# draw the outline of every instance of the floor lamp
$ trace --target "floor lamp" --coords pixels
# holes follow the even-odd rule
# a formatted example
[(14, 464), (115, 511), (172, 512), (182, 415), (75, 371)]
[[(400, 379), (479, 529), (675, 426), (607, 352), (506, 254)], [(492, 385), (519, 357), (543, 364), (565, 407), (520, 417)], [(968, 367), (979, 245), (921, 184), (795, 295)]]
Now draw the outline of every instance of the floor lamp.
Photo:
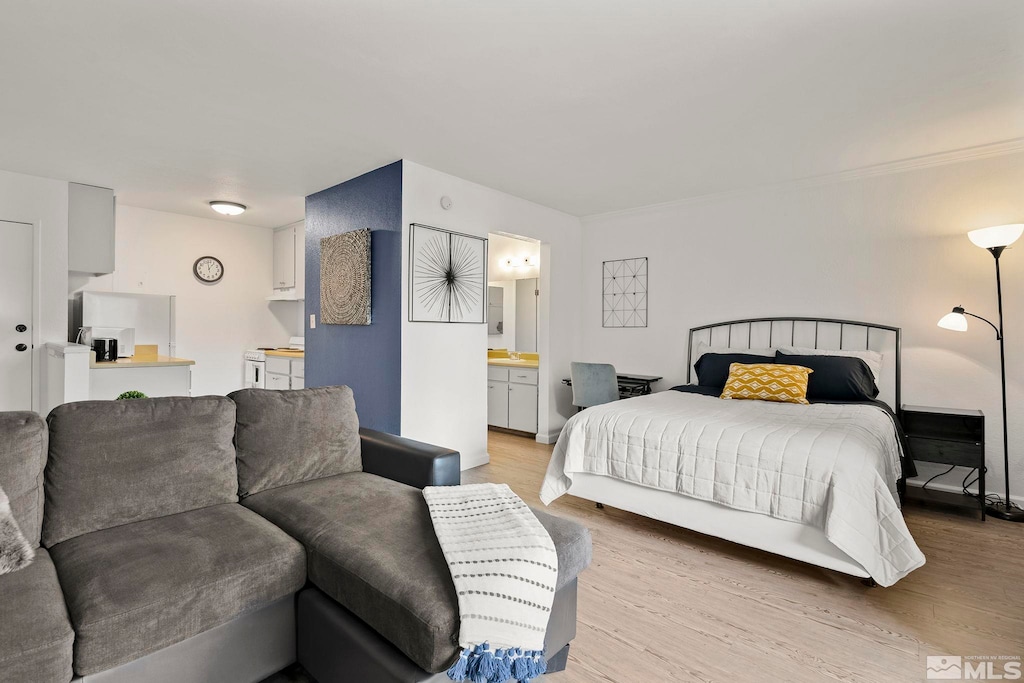
[[(1013, 243), (1024, 234), (1024, 224), (1013, 224), (986, 228), (970, 231), (967, 235), (975, 245), (988, 250), (995, 258), (998, 310), (999, 317), (997, 326), (985, 318), (965, 311), (963, 307), (957, 306), (939, 321), (938, 325), (946, 329), (963, 332), (968, 329), (967, 316), (981, 320), (994, 328), (1000, 347), (1000, 358), (1002, 401), (1003, 453), (1004, 459), (1005, 499), (986, 501), (987, 514), (1009, 521), (1024, 522), (1024, 509), (1012, 502), (1010, 496), (1009, 450), (1007, 415), (1005, 352), (1003, 329), (1002, 296), (1000, 270), (1000, 258), (1005, 248)], [(986, 492), (979, 491), (980, 495), (986, 496)]]

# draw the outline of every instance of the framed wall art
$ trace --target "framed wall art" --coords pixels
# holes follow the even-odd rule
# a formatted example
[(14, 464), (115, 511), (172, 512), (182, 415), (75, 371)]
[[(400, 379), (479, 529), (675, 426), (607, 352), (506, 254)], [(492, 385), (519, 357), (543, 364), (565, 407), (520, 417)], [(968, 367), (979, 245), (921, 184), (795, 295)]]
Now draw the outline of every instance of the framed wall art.
[(458, 233), (415, 223), (410, 225), (409, 306), (409, 318), (410, 322), (487, 323), (487, 239)]
[(648, 309), (648, 257), (607, 261), (603, 262), (602, 292), (603, 304), (603, 328), (634, 328), (647, 327)]
[(321, 239), (320, 303), (322, 323), (334, 325), (369, 325), (371, 321), (371, 230), (365, 229), (338, 234)]

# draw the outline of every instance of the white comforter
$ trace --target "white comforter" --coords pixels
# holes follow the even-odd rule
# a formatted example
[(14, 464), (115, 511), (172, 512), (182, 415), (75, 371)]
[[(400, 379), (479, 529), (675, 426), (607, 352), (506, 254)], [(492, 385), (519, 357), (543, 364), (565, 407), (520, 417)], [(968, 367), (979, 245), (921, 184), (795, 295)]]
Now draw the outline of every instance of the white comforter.
[(900, 511), (895, 487), (900, 474), (900, 446), (891, 416), (882, 409), (867, 405), (787, 404), (748, 400), (726, 400), (694, 394), (668, 391), (591, 408), (572, 417), (563, 429), (546, 472), (540, 498), (546, 505), (569, 490), (574, 472), (603, 475), (781, 519), (813, 525), (824, 530), (828, 540), (860, 564), (880, 584), (887, 587), (926, 562), (909, 531)]

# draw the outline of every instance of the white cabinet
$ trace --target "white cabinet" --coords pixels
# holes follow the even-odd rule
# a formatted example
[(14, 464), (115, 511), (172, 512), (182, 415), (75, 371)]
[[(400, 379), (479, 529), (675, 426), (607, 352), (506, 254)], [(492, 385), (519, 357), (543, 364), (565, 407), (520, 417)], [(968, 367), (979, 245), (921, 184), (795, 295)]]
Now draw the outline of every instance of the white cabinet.
[(488, 425), (502, 427), (536, 434), (538, 425), (538, 370), (488, 366)]
[(114, 272), (115, 264), (115, 223), (113, 190), (75, 183), (68, 183), (68, 270), (93, 274), (108, 274)]
[(273, 288), (277, 290), (295, 287), (295, 229), (290, 226), (275, 230), (273, 241)]
[(268, 299), (275, 300), (304, 300), (305, 284), (305, 237), (304, 220), (291, 225), (275, 229), (273, 241), (273, 295)]
[(266, 360), (266, 389), (304, 389), (304, 359), (289, 358), (277, 356), (268, 356)]
[(488, 380), (488, 424), (492, 426), (503, 427), (507, 428), (509, 425), (509, 383), (500, 381)]
[(266, 377), (266, 388), (268, 389), (283, 390), (290, 389), (290, 376), (267, 372)]

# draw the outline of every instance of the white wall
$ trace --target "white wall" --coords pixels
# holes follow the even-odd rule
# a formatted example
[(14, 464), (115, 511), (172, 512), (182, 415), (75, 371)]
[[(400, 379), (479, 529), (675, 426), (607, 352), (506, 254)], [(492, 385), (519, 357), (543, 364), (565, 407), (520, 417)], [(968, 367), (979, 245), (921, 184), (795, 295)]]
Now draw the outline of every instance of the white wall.
[[(541, 318), (550, 322), (546, 330), (542, 327), (538, 349), (540, 355), (539, 440), (553, 441), (571, 412), (571, 398), (560, 380), (568, 374), (569, 364), (578, 349), (580, 314), (580, 226), (578, 218), (407, 161), (403, 163), (403, 249), (408, 254), (408, 225), (416, 222), (483, 237), (492, 232), (506, 232), (540, 240)], [(460, 450), (464, 469), (487, 462), (486, 325), (411, 323), (403, 313), (402, 368), (402, 435)], [(403, 259), (403, 310), (408, 311), (408, 259)], [(453, 208), (445, 211), (438, 202), (444, 194), (452, 198)]]
[[(990, 319), (997, 318), (993, 258), (966, 239), (968, 229), (1024, 221), (1024, 155), (1020, 153), (820, 185), (767, 189), (583, 219), (582, 359), (614, 363), (619, 370), (666, 376), (660, 390), (685, 381), (687, 329), (695, 325), (748, 317), (798, 315), (845, 318), (896, 325), (903, 328), (903, 397), (904, 403), (982, 409), (987, 417), (989, 491), (999, 491), (1003, 483), (998, 346), (989, 327), (975, 320), (966, 335), (942, 330), (935, 323), (956, 304)], [(1016, 496), (1024, 495), (1024, 285), (1024, 246), (1023, 242), (1002, 256), (1013, 485)], [(601, 327), (601, 261), (636, 256), (649, 256), (649, 327), (642, 329), (606, 329)]]
[[(134, 207), (118, 205), (116, 215), (115, 273), (97, 277), (72, 276), (69, 291), (94, 290), (177, 295), (177, 356), (196, 360), (192, 377), (192, 395), (223, 394), (241, 388), (243, 380), (242, 354), (244, 350), (261, 346), (285, 345), (297, 322), (294, 302), (268, 302), (264, 299), (272, 292), (272, 229), (226, 221), (199, 218)], [(210, 285), (200, 283), (192, 273), (193, 261), (204, 255), (213, 255), (224, 263), (225, 274), (220, 282)]]
[(36, 330), (34, 357), (34, 386), (33, 407), (38, 410), (41, 388), (39, 384), (40, 370), (45, 358), (45, 350), (40, 342), (65, 340), (66, 334), (68, 187), (67, 182), (8, 172), (0, 170), (0, 220), (29, 223), (35, 227), (37, 238), (37, 261), (35, 269), (37, 276), (37, 304), (38, 326)]

